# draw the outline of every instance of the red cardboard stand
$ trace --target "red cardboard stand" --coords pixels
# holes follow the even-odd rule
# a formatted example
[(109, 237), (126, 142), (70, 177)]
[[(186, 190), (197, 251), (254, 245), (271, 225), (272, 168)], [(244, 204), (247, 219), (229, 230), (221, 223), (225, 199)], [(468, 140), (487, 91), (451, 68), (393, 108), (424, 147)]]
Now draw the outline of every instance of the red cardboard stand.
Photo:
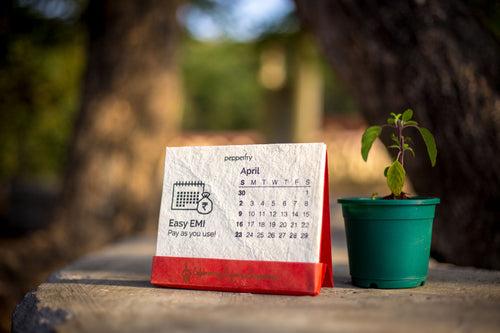
[(298, 295), (318, 295), (322, 287), (333, 287), (333, 276), (331, 251), (328, 164), (326, 160), (324, 183), (324, 193), (320, 248), (320, 263), (305, 263), (243, 260), (196, 258), (153, 256), (151, 283), (157, 286), (191, 289), (275, 294)]

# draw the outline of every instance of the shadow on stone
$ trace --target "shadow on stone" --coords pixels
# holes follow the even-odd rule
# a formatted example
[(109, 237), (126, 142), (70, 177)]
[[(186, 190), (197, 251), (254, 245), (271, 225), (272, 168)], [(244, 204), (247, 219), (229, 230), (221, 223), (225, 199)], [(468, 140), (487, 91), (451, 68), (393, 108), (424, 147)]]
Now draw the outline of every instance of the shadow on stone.
[(357, 288), (359, 287), (354, 286), (351, 281), (351, 277), (350, 277), (348, 264), (335, 264), (335, 261), (334, 264), (333, 268), (334, 282), (334, 288), (345, 288), (350, 289)]
[(69, 312), (62, 309), (52, 309), (48, 307), (44, 307), (38, 308), (39, 301), (34, 292), (30, 292), (24, 297), (23, 301), (17, 305), (12, 317), (12, 333), (21, 332), (25, 333), (29, 332), (46, 333), (55, 332), (54, 327), (61, 324), (70, 318), (72, 316)]
[(89, 272), (87, 273), (96, 272), (104, 272), (112, 274), (137, 274), (150, 276), (151, 271), (152, 255), (111, 255), (107, 256), (91, 256), (78, 261), (64, 269), (64, 272)]
[(74, 279), (66, 279), (59, 279), (49, 282), (52, 283), (75, 284), (97, 285), (104, 286), (117, 286), (126, 287), (147, 288), (155, 288), (151, 284), (149, 280), (139, 280), (103, 279), (90, 278)]

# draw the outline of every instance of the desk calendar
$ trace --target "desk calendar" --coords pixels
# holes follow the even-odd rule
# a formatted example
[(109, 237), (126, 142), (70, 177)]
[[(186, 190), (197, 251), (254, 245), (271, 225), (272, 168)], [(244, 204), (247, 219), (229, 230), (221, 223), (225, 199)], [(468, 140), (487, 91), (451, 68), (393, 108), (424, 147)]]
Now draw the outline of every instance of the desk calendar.
[(305, 295), (315, 295), (319, 293), (321, 286), (333, 287), (331, 259), (327, 157), (325, 144), (315, 143), (311, 144), (284, 144), (167, 148), (156, 253), (154, 257), (151, 282), (159, 286), (208, 290)]

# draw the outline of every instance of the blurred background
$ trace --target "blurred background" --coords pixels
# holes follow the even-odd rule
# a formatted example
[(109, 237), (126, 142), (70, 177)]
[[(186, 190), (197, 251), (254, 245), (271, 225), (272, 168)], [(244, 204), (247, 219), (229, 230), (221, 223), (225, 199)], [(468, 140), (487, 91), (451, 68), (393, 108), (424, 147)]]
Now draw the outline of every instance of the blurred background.
[(64, 264), (107, 243), (135, 234), (154, 234), (157, 228), (164, 146), (246, 144), (280, 142), (324, 142), (328, 145), (332, 196), (388, 194), (383, 173), (391, 158), (381, 142), (377, 141), (366, 164), (360, 157), (360, 137), (367, 124), (384, 123), (387, 115), (412, 106), (419, 122), (436, 134), (439, 153), (438, 166), (431, 170), (422, 143), (416, 143), (417, 159), (409, 161), (408, 193), (439, 196), (442, 200), (433, 242), (433, 255), (437, 260), (488, 268), (500, 268), (499, 195), (500, 63), (500, 7), (496, 1), (404, 1), (392, 5), (372, 3), (274, 0), (109, 1), (61, 0), (5, 0), (0, 3), (0, 327), (8, 331), (10, 314), (22, 295)]

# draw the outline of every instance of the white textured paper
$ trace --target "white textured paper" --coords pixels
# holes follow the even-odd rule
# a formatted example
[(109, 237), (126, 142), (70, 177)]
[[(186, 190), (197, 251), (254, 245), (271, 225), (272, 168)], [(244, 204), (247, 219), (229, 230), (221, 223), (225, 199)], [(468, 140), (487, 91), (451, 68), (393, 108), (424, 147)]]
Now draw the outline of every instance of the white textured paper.
[(307, 144), (282, 144), (167, 148), (156, 255), (161, 256), (295, 262), (319, 262), (324, 180), (326, 157), (326, 146), (321, 143)]

